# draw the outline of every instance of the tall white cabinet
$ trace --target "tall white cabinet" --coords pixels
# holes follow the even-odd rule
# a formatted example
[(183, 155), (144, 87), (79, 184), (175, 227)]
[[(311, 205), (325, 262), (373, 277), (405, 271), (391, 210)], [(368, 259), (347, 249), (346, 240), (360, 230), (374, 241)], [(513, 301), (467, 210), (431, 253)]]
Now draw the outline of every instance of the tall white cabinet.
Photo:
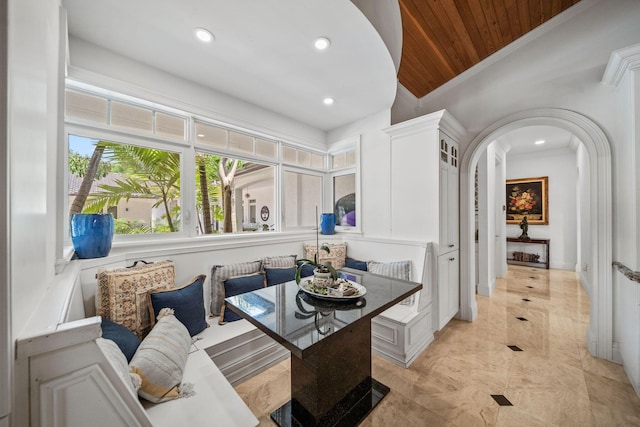
[(435, 270), (431, 275), (433, 284), (423, 283), (425, 287), (430, 286), (433, 301), (432, 310), (434, 329), (439, 330), (459, 312), (459, 165), (460, 159), (459, 142), (467, 132), (446, 110), (436, 112), (396, 124), (385, 130), (391, 137), (390, 149), (391, 165), (391, 233), (393, 238), (434, 242)]

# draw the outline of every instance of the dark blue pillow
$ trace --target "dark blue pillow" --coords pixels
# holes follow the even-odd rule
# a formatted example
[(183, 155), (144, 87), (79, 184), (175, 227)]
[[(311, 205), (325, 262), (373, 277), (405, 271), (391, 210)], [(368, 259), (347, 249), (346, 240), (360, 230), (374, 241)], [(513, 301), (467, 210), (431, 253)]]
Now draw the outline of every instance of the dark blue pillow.
[(153, 319), (155, 319), (162, 308), (170, 308), (174, 310), (174, 315), (188, 330), (191, 336), (198, 334), (208, 327), (204, 305), (203, 288), (204, 281), (206, 277), (205, 275), (199, 275), (193, 279), (190, 283), (179, 288), (153, 291), (149, 293), (150, 301), (150, 307), (153, 311)]
[(312, 276), (314, 273), (315, 266), (308, 264), (304, 264), (301, 269), (300, 277), (305, 277)]
[(267, 286), (270, 286), (283, 283), (290, 281), (295, 280), (296, 268), (293, 267), (289, 268), (265, 268)]
[(138, 347), (141, 341), (133, 332), (124, 326), (114, 322), (108, 319), (102, 318), (101, 324), (102, 332), (102, 337), (114, 341), (118, 346), (127, 359), (127, 362), (130, 362)]
[[(256, 290), (264, 287), (264, 276), (261, 272), (256, 274), (243, 276), (228, 279), (224, 281), (224, 296), (225, 298), (238, 295)], [(230, 322), (240, 320), (240, 316), (226, 307), (226, 303), (223, 303), (223, 309), (222, 322)]]
[(366, 261), (362, 261), (346, 257), (345, 260), (345, 267), (366, 271), (368, 270)]

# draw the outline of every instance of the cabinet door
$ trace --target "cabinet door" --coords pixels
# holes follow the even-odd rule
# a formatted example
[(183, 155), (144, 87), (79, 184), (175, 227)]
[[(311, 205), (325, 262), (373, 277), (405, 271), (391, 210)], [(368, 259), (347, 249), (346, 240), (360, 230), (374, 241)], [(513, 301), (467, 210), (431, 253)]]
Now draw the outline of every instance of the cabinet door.
[(437, 326), (438, 330), (442, 329), (447, 324), (450, 319), (448, 316), (449, 306), (449, 255), (442, 255), (438, 257), (437, 276), (438, 274), (437, 289), (438, 296), (437, 301)]
[(438, 283), (437, 288), (438, 296), (437, 300), (438, 304), (437, 309), (437, 327), (439, 331), (458, 313), (460, 304), (459, 295), (459, 251), (456, 250), (438, 257)]
[(447, 285), (448, 291), (448, 306), (447, 310), (449, 319), (453, 318), (458, 313), (460, 304), (459, 279), (459, 251), (455, 251), (446, 255), (448, 262), (448, 272), (447, 276), (448, 281)]
[(440, 159), (439, 180), (440, 196), (439, 200), (440, 204), (439, 208), (440, 216), (440, 233), (439, 237), (440, 253), (442, 254), (458, 249), (459, 241), (459, 192), (458, 187), (459, 183), (458, 170), (459, 157), (458, 144), (450, 138), (445, 133), (440, 133)]
[(446, 186), (447, 196), (447, 245), (449, 249), (454, 250), (460, 249), (459, 248), (459, 180), (457, 162), (457, 157), (456, 160), (456, 167), (450, 166), (448, 169), (447, 188)]

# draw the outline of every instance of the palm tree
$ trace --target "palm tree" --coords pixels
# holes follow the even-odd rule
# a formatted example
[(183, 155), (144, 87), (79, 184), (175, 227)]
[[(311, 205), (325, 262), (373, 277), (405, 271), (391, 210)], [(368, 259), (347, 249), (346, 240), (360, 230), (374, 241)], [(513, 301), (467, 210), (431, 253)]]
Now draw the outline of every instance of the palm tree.
[(232, 186), (239, 161), (237, 160), (231, 160), (225, 157), (221, 157), (219, 163), (219, 177), (222, 184), (223, 206), (223, 213), (224, 217), (223, 228), (223, 233), (229, 233), (233, 232), (232, 209)]
[(105, 148), (101, 140), (95, 147), (90, 160), (86, 172), (84, 174), (82, 182), (73, 202), (69, 212), (69, 219), (75, 214), (78, 214), (82, 212), (92, 186), (94, 180), (98, 172), (101, 163), (101, 159)]
[(174, 232), (177, 229), (173, 219), (170, 203), (179, 199), (180, 191), (180, 157), (177, 153), (153, 149), (120, 144), (112, 142), (101, 142), (104, 148), (104, 155), (118, 165), (123, 171), (125, 178), (116, 180), (115, 185), (100, 185), (101, 191), (92, 194), (86, 211), (101, 212), (105, 207), (117, 205), (123, 198), (128, 201), (132, 197), (147, 197), (159, 199), (152, 207), (163, 205), (170, 232)]

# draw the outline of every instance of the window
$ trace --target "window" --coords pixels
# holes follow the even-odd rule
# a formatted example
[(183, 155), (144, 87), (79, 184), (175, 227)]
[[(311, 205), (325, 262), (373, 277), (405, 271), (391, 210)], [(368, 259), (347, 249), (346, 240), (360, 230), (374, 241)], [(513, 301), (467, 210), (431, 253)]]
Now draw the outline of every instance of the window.
[(333, 207), (336, 218), (336, 222), (337, 230), (345, 231), (352, 229), (358, 229), (359, 225), (359, 188), (357, 155), (359, 147), (359, 141), (355, 140), (341, 142), (336, 144), (335, 151), (331, 153), (329, 157), (332, 171), (329, 175), (330, 179)]
[(274, 229), (274, 222), (264, 221), (256, 219), (256, 205), (265, 206), (270, 210), (275, 210), (275, 167), (221, 156), (213, 154), (196, 153), (196, 205), (197, 217), (196, 234), (200, 235), (211, 234), (270, 231)]
[(322, 209), (322, 176), (294, 171), (285, 171), (284, 176), (283, 198), (284, 206), (284, 228), (313, 227), (318, 225), (319, 218), (316, 218), (316, 209)]
[[(115, 234), (144, 234), (176, 232), (180, 230), (180, 153), (89, 138), (76, 135), (69, 135), (68, 140), (68, 193), (70, 214), (84, 212), (101, 212), (113, 214), (115, 221)], [(99, 162), (92, 178), (90, 164), (93, 156)], [(89, 186), (82, 186), (86, 179), (90, 179)]]
[[(212, 119), (128, 96), (116, 94), (69, 81), (66, 90), (65, 119), (68, 138), (68, 184), (64, 196), (70, 212), (105, 212), (114, 215), (117, 241), (126, 235), (137, 234), (127, 239), (146, 239), (145, 235), (178, 235), (191, 237), (232, 233), (259, 233), (317, 227), (316, 212), (333, 212), (336, 206), (323, 206), (323, 202), (332, 199), (325, 191), (341, 197), (355, 192), (355, 151), (345, 147), (329, 156), (325, 151), (278, 140), (267, 135), (218, 122)], [(92, 155), (98, 152), (102, 154), (89, 188), (80, 188), (84, 177), (90, 174), (89, 166)], [(326, 171), (329, 164), (332, 169), (331, 175)]]

